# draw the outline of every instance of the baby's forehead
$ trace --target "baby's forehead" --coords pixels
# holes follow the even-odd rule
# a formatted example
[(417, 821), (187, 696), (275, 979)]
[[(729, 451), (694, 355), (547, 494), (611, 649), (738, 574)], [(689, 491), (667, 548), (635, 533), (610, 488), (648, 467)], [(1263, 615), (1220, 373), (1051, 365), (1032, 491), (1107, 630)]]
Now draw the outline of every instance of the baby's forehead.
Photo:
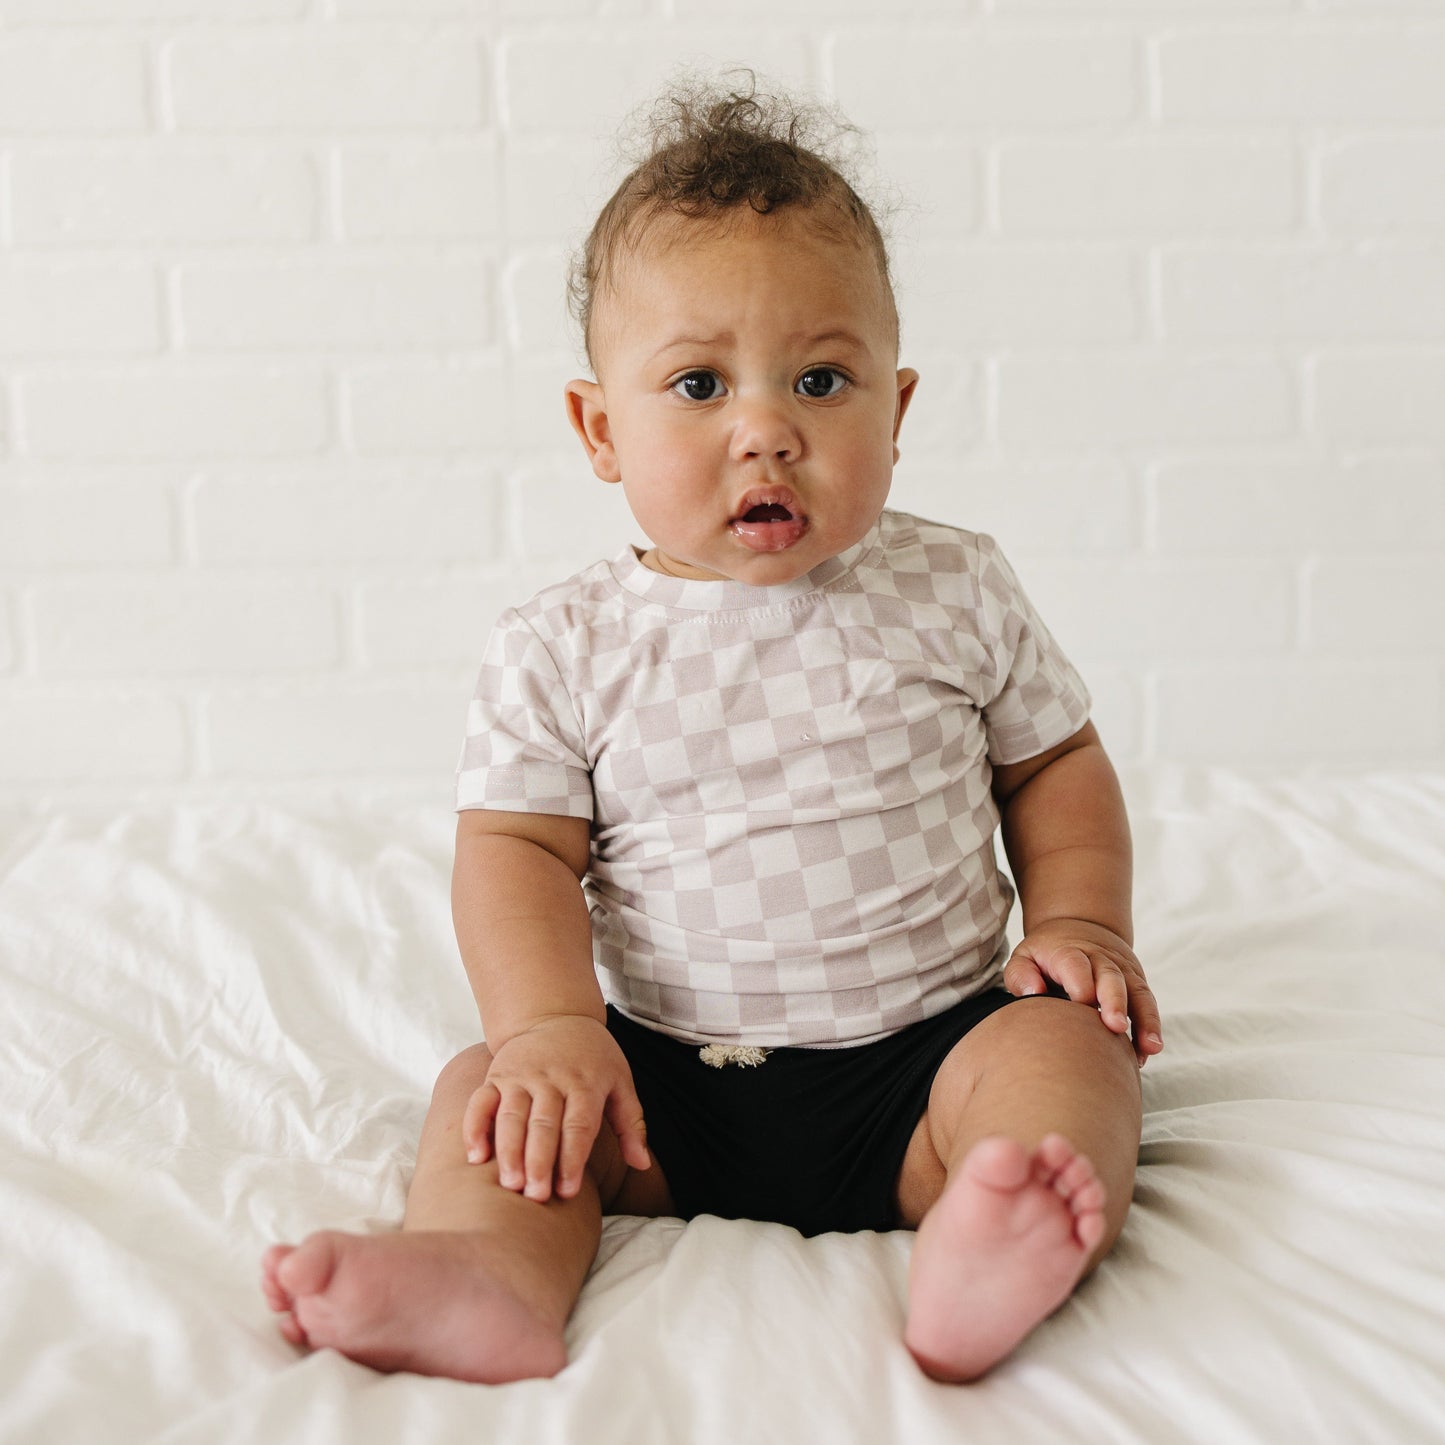
[[(791, 206), (760, 214), (745, 205), (697, 216), (662, 210), (633, 225), (610, 256), (605, 281), (597, 298), (603, 332), (619, 321), (618, 298), (628, 303), (657, 296), (662, 279), (677, 280), (679, 262), (696, 255), (703, 267), (760, 239), (787, 244), (797, 241), (806, 247), (814, 273), (833, 273), (841, 284), (836, 288), (851, 304), (877, 308), (877, 318), (897, 337), (897, 313), (885, 259), (849, 217), (827, 203), (811, 206)], [(631, 321), (650, 308), (626, 304), (619, 309)]]
[(694, 215), (668, 208), (657, 208), (637, 215), (622, 240), (618, 257), (645, 266), (649, 259), (665, 258), (681, 251), (721, 248), (745, 244), (758, 235), (786, 234), (824, 244), (827, 250), (837, 250), (840, 265), (872, 250), (861, 228), (835, 205), (822, 202), (809, 206), (791, 205), (757, 213), (747, 204)]

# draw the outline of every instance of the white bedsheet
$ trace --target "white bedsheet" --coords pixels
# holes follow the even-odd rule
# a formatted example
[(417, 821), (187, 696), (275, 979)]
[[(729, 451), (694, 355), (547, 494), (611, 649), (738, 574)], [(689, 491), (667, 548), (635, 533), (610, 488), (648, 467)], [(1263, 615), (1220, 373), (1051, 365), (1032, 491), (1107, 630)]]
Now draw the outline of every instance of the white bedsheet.
[(925, 1380), (900, 1344), (909, 1234), (800, 1237), (776, 1225), (612, 1219), (570, 1330), (571, 1365), (555, 1380), (489, 1388), (372, 1372), (327, 1352), (302, 1357), (279, 1339), (255, 1283), (264, 1246), (324, 1226), (385, 1230), (399, 1218), (430, 1085), (440, 1063), (475, 1035), (446, 909), (452, 821), (444, 809), (240, 804), (151, 805), (109, 815), (9, 816), (0, 830), (0, 1287), (0, 1438), (7, 1442), (346, 1442), (678, 1442), (945, 1441), (1425, 1441), (1445, 1439), (1445, 777), (1259, 784), (1230, 776), (1169, 774), (1131, 787), (1139, 864), (1139, 947), (1165, 1012), (1167, 1052), (1146, 1068), (1144, 1137), (1133, 1212), (1111, 1259), (1013, 1358), (980, 1383), (958, 1389)]

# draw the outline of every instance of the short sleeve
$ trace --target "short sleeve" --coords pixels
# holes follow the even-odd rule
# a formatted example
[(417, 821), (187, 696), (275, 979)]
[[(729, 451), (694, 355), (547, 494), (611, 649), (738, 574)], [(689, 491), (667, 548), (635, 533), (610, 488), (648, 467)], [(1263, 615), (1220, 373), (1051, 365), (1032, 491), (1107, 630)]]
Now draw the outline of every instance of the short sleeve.
[(502, 615), (491, 633), (468, 714), (466, 736), (456, 774), (457, 810), (486, 808), (514, 812), (534, 812), (591, 819), (594, 813), (593, 792), (583, 736), (572, 699), (551, 652), (515, 608)]
[(988, 536), (979, 536), (981, 605), (994, 656), (994, 694), (982, 700), (990, 762), (1007, 765), (1034, 757), (1072, 736), (1088, 719), (1091, 700), (1087, 688), (1038, 615), (996, 542)]

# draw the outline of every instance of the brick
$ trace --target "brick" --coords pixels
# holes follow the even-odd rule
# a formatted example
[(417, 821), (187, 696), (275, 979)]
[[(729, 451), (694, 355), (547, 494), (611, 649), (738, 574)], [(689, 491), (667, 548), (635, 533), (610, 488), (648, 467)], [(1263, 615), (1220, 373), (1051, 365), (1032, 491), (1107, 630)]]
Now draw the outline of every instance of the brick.
[(570, 258), (558, 248), (529, 251), (514, 258), (504, 270), (502, 283), (507, 334), (517, 351), (530, 354), (572, 352), (580, 343), (580, 335), (568, 312), (566, 280)]
[(1253, 766), (1278, 764), (1295, 770), (1324, 765), (1362, 768), (1423, 763), (1438, 756), (1445, 717), (1439, 672), (1404, 664), (1384, 666), (1354, 661), (1347, 663), (1297, 663), (1287, 668), (1266, 664), (1169, 672), (1158, 679), (1160, 756), (1176, 762), (1236, 765), (1245, 759)]
[(1145, 687), (1136, 672), (1097, 666), (1091, 669), (1085, 680), (1093, 700), (1090, 719), (1098, 728), (1102, 742), (1116, 767), (1138, 762), (1145, 756), (1148, 743)]
[(611, 151), (610, 137), (569, 138), (565, 141), (509, 133), (502, 158), (508, 237), (513, 240), (554, 242), (560, 236), (566, 236), (580, 246), (595, 217), (622, 177)]
[(1253, 339), (1346, 341), (1376, 339), (1433, 340), (1445, 333), (1445, 254), (1440, 249), (1398, 245), (1362, 251), (1325, 250), (1314, 246), (1180, 250), (1166, 253), (1162, 260), (1162, 306), (1166, 336), (1213, 340)]
[(185, 457), (260, 457), (315, 453), (327, 443), (331, 430), (329, 400), (324, 377), (316, 369), (261, 369), (196, 367), (184, 369), (132, 371), (73, 371), (23, 376), (18, 381), (19, 405), (24, 415), (28, 450), (31, 456), (115, 461)]
[(1313, 124), (1373, 121), (1437, 121), (1445, 117), (1445, 31), (1438, 26), (1334, 27), (1322, 30), (1297, 21), (1268, 30), (1179, 33), (1156, 42), (1163, 117), (1169, 121), (1265, 123), (1295, 121)]
[(557, 579), (592, 562), (614, 555), (630, 542), (647, 545), (628, 509), (620, 486), (601, 482), (592, 475), (580, 450), (575, 460), (569, 456), (550, 461), (538, 457), (510, 480), (509, 492), (521, 555), (535, 562), (553, 561), (560, 570), (554, 572)]
[(175, 526), (170, 488), (163, 482), (117, 478), (100, 482), (49, 477), (0, 487), (0, 566), (37, 569), (124, 564), (154, 564), (172, 560), (175, 553)]
[(1041, 342), (1127, 341), (1137, 338), (1144, 329), (1142, 262), (1127, 251), (1084, 246), (1044, 247), (955, 244), (951, 246), (924, 245), (910, 251), (899, 268), (898, 289), (910, 302), (907, 313), (909, 345), (945, 348), (966, 337), (968, 346), (995, 344), (1018, 345)]
[(531, 18), (542, 16), (558, 18), (641, 18), (651, 14), (657, 0), (498, 0), (501, 14), (508, 17)]
[(537, 358), (521, 358), (509, 369), (511, 377), (512, 436), (517, 439), (526, 438), (529, 449), (543, 454), (566, 456), (569, 462), (584, 455), (568, 420), (564, 403), (563, 388), (568, 380), (591, 375), (579, 354), (573, 357), (560, 355)]
[(487, 123), (490, 111), (485, 60), (479, 45), (455, 36), (426, 37), (400, 30), (353, 36), (329, 35), (313, 38), (300, 30), (261, 39), (236, 32), (225, 38), (183, 38), (170, 43), (163, 56), (177, 125), (180, 130), (252, 131), (286, 129), (399, 131), (408, 129), (474, 128)]
[(319, 225), (319, 184), (313, 160), (299, 150), (238, 145), (214, 146), (165, 142), (147, 145), (95, 145), (84, 149), (28, 148), (11, 156), (15, 239), (27, 245), (84, 244), (222, 243), (231, 245), (255, 241), (305, 241), (315, 238)]
[(332, 0), (333, 13), (339, 20), (370, 19), (408, 19), (419, 17), (442, 19), (490, 18), (495, 9), (495, 0)]
[(15, 607), (7, 596), (0, 592), (0, 672), (7, 672), (16, 666), (19, 653), (15, 640), (18, 633), (18, 626)]
[(1415, 13), (1438, 16), (1439, 10), (1439, 0), (1305, 0), (1306, 8), (1329, 14), (1354, 12), (1372, 17), (1382, 14)]
[(1111, 555), (1128, 550), (1139, 543), (1139, 508), (1135, 486), (1122, 464), (1112, 459), (1062, 459), (1051, 457), (1037, 461), (986, 462), (969, 458), (948, 467), (930, 465), (891, 492), (889, 503), (937, 520), (994, 535), (1011, 557), (1016, 545), (1037, 556)]
[(127, 25), (135, 22), (159, 20), (271, 20), (303, 17), (311, 8), (314, 0), (6, 0), (4, 16), (11, 23), (38, 21), (53, 24), (70, 22)]
[[(513, 133), (579, 133), (595, 137), (601, 124), (608, 134), (640, 105), (654, 98), (683, 57), (676, 36), (657, 26), (620, 24), (580, 37), (513, 35), (500, 45), (507, 125)], [(744, 57), (780, 86), (807, 89), (813, 80), (811, 44), (803, 35), (784, 30), (761, 37), (756, 28), (720, 28), (688, 27), (685, 55), (715, 57), (718, 70), (731, 63), (731, 57)]]
[(1299, 0), (992, 0), (992, 11), (1003, 16), (1027, 15), (1070, 16), (1102, 14), (1114, 19), (1119, 14), (1139, 14), (1151, 17), (1157, 13), (1184, 14), (1191, 12), (1212, 15), (1222, 12), (1246, 12), (1250, 14), (1296, 9)]
[(0, 357), (140, 354), (158, 351), (163, 343), (158, 277), (153, 267), (140, 265), (94, 264), (62, 264), (0, 259)]
[[(877, 201), (870, 187), (865, 186), (864, 199), (873, 203), (885, 235), (911, 233), (931, 242), (978, 232), (985, 217), (983, 156), (979, 144), (967, 139), (950, 140), (945, 136), (929, 139), (892, 133), (877, 136), (878, 169), (883, 178), (877, 187)], [(896, 202), (898, 215), (890, 214)]]
[(493, 338), (490, 266), (481, 261), (368, 261), (330, 258), (280, 263), (189, 263), (179, 268), (179, 310), (186, 349), (197, 351), (265, 348), (306, 349), (338, 347), (419, 348), (483, 346)]
[(147, 676), (189, 673), (298, 672), (335, 665), (341, 660), (336, 601), (326, 589), (311, 585), (262, 581), (191, 581), (136, 577), (98, 582), (60, 583), (36, 587), (34, 595), (36, 649), (42, 675), (112, 676), (139, 673)]
[(0, 135), (90, 134), (103, 135), (147, 130), (149, 123), (145, 46), (135, 41), (35, 35), (9, 35), (0, 30)]
[(1421, 661), (1431, 656), (1445, 661), (1445, 589), (1441, 588), (1439, 558), (1361, 557), (1324, 559), (1306, 571), (1306, 645), (1309, 651), (1346, 657), (1408, 656)]
[(218, 777), (284, 779), (397, 774), (434, 776), (439, 797), (448, 797), (465, 727), (467, 688), (415, 684), (397, 688), (364, 688), (291, 694), (220, 693), (206, 700), (201, 713), (211, 771)]
[(905, 363), (919, 371), (921, 379), (900, 432), (901, 468), (894, 477), (905, 476), (914, 463), (924, 464), (937, 453), (951, 458), (959, 447), (980, 439), (986, 432), (986, 377), (983, 367), (959, 360), (956, 354), (913, 350), (911, 340), (912, 317), (905, 313), (904, 324)]
[(1323, 357), (1314, 368), (1312, 413), (1316, 430), (1325, 438), (1360, 443), (1438, 443), (1445, 439), (1445, 409), (1439, 405), (1445, 390), (1445, 356), (1402, 352), (1392, 355)]
[(342, 147), (339, 153), (342, 230), (351, 240), (466, 240), (497, 237), (500, 232), (501, 179), (497, 149), (489, 143), (445, 144), (431, 141), (420, 143)]
[(190, 741), (184, 703), (178, 698), (85, 692), (80, 694), (12, 692), (6, 697), (0, 763), (0, 781), (8, 785), (102, 784), (179, 781), (187, 774), (190, 760)]
[(521, 603), (536, 590), (512, 572), (496, 576), (370, 583), (362, 586), (359, 610), (362, 653), (368, 665), (385, 668), (454, 667), (465, 670), (478, 668), (492, 624), (505, 608)]
[[(876, 0), (793, 0), (786, 12), (789, 17), (820, 19), (831, 24), (849, 20), (876, 21), (881, 11)], [(980, 0), (894, 0), (887, 13), (898, 20), (927, 19), (939, 17), (951, 18), (975, 14), (980, 8)], [(727, 8), (730, 15), (775, 19), (780, 9), (775, 0), (733, 0)], [(671, 0), (673, 12), (678, 18), (708, 20), (717, 14), (718, 8), (707, 0)], [(525, 0), (511, 0), (515, 4), (522, 4)]]
[(1127, 120), (1142, 107), (1142, 73), (1135, 40), (1124, 31), (1059, 35), (910, 27), (906, 31), (896, 27), (839, 34), (830, 47), (836, 97), (849, 118), (870, 131), (955, 131), (961, 126), (1053, 126), (1097, 124)]
[(195, 489), (194, 504), (196, 546), (203, 563), (304, 564), (369, 561), (432, 563), (483, 560), (501, 552), (501, 488), (479, 478), (376, 478), (351, 475), (332, 480), (207, 478)]
[(1271, 360), (1120, 357), (1099, 354), (1073, 357), (1004, 357), (999, 364), (998, 434), (1003, 442), (1021, 445), (1067, 445), (1090, 443), (1106, 446), (1143, 443), (1232, 444), (1277, 440), (1297, 434), (1298, 402), (1290, 369)]
[(430, 362), (351, 369), (344, 380), (344, 393), (350, 448), (363, 455), (435, 455), (498, 452), (524, 437), (530, 446), (536, 443), (531, 433), (514, 425), (512, 371), (499, 363), (445, 366)]
[(1051, 561), (1048, 565), (1030, 566), (1028, 552), (1015, 561), (1030, 597), (1070, 655), (1150, 663), (1166, 658), (1232, 658), (1284, 654), (1294, 645), (1297, 629), (1296, 583), (1292, 572), (1272, 562), (1170, 562), (1114, 560), (1106, 569), (1093, 562)]
[(1162, 551), (1216, 555), (1278, 555), (1296, 559), (1318, 553), (1354, 553), (1361, 550), (1408, 552), (1445, 546), (1445, 474), (1438, 459), (1382, 457), (1347, 464), (1262, 461), (1244, 463), (1188, 462), (1163, 466), (1153, 482), (1158, 546)]
[(1116, 142), (1047, 141), (1007, 142), (998, 147), (1000, 223), (1006, 233), (1074, 236), (1127, 235), (1235, 236), (1287, 230), (1300, 216), (1300, 186), (1290, 145), (1272, 140), (1198, 140), (1170, 138)]
[(1361, 136), (1323, 147), (1319, 159), (1320, 216), (1326, 229), (1345, 236), (1445, 231), (1445, 138), (1434, 136), (1381, 136)]

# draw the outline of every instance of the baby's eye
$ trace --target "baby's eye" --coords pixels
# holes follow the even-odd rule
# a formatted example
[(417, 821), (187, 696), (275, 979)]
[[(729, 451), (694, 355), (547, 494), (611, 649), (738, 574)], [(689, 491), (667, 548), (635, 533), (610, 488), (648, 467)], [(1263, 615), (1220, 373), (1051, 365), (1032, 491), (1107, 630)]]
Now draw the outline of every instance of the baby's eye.
[(674, 383), (671, 390), (691, 400), (702, 402), (714, 399), (722, 393), (723, 388), (720, 378), (713, 372), (702, 370), (688, 372)]
[(834, 396), (848, 384), (848, 379), (843, 373), (832, 367), (815, 367), (804, 373), (798, 380), (796, 389), (805, 396), (814, 399), (820, 399)]

